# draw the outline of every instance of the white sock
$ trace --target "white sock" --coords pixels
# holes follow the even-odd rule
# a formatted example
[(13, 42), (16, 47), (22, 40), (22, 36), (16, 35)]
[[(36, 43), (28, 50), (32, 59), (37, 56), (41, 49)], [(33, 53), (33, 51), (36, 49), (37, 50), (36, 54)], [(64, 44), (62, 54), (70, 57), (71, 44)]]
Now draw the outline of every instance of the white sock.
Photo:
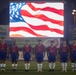
[(53, 69), (55, 69), (55, 63), (53, 63), (52, 67), (53, 65)]
[(0, 63), (0, 67), (1, 69), (1, 65)]
[(64, 66), (65, 68), (64, 63), (64, 62), (62, 62), (62, 69), (64, 72)]
[(1, 69), (3, 66), (3, 64), (1, 64)]
[(75, 71), (76, 69), (76, 62), (75, 64)]
[(26, 71), (28, 69), (27, 64), (26, 62), (25, 67)]
[(15, 69), (17, 69), (18, 64), (15, 64)]
[(52, 69), (52, 63), (49, 63), (49, 68)]
[(40, 68), (40, 64), (37, 64), (38, 70), (39, 72)]
[(12, 64), (12, 65), (13, 70), (15, 65), (13, 64)]
[(28, 71), (30, 67), (30, 63), (28, 63)]
[(66, 71), (67, 69), (67, 63), (64, 64), (65, 66), (64, 70)]
[(72, 70), (74, 70), (75, 64), (75, 63), (70, 64), (72, 65)]
[(15, 64), (16, 68), (18, 65), (19, 64)]
[(6, 64), (3, 64), (2, 66), (3, 70), (5, 70)]
[(4, 69), (6, 66), (6, 64), (3, 64)]
[(40, 70), (42, 70), (42, 62), (40, 65)]

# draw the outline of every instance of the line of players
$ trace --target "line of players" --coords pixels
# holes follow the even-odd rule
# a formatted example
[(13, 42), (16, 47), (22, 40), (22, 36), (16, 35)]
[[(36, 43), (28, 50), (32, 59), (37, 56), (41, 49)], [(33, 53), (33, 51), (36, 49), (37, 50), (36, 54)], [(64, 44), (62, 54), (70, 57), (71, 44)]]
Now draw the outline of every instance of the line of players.
[[(75, 64), (76, 60), (76, 40), (74, 40), (72, 45), (71, 46), (67, 46), (66, 41), (63, 41), (61, 46), (60, 46), (59, 50), (57, 49), (55, 45), (54, 40), (52, 40), (51, 42), (50, 40), (50, 45), (47, 49), (46, 47), (47, 54), (49, 65), (49, 71), (54, 71), (55, 69), (55, 65), (57, 53), (58, 52), (60, 56), (60, 60), (62, 68), (62, 72), (67, 72), (67, 64), (69, 56), (70, 53), (71, 62), (72, 66), (71, 64), (72, 68), (72, 71), (76, 70), (76, 62)], [(45, 55), (45, 48), (43, 44), (42, 45), (42, 40), (38, 40), (38, 44), (36, 45), (34, 49), (37, 63), (38, 72), (42, 72), (42, 65), (43, 59)], [(8, 47), (7, 43), (5, 43), (5, 38), (2, 37), (1, 39), (0, 48), (0, 65), (1, 71), (4, 71), (6, 66), (6, 63), (5, 63), (7, 55), (8, 55), (7, 51)], [(29, 71), (30, 67), (31, 52), (32, 48), (30, 44), (29, 40), (26, 40), (26, 43), (23, 47), (23, 54), (25, 65), (24, 63), (25, 67), (25, 71)], [(17, 45), (16, 47), (16, 42), (14, 39), (11, 49), (11, 57), (12, 61), (11, 59), (12, 63), (12, 67), (13, 71), (16, 71), (17, 67), (17, 62), (19, 54), (19, 49)]]

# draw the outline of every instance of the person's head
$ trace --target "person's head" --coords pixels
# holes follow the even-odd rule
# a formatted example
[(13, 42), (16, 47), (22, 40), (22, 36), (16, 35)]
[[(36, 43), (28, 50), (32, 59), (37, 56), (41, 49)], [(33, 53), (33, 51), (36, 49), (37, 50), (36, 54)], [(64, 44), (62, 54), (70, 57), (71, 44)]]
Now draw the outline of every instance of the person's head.
[(3, 37), (1, 37), (1, 42), (4, 43), (5, 42), (5, 38)]
[(29, 40), (26, 40), (26, 45), (29, 45), (30, 44)]
[(38, 41), (39, 46), (40, 45), (42, 44), (42, 40), (40, 38)]
[(66, 41), (65, 40), (61, 42), (63, 43), (61, 44), (66, 45)]
[(51, 40), (50, 43), (51, 46), (54, 46), (55, 44), (53, 40)]
[(76, 45), (76, 40), (73, 40), (73, 45)]
[(14, 46), (16, 46), (16, 40), (14, 38), (12, 44)]

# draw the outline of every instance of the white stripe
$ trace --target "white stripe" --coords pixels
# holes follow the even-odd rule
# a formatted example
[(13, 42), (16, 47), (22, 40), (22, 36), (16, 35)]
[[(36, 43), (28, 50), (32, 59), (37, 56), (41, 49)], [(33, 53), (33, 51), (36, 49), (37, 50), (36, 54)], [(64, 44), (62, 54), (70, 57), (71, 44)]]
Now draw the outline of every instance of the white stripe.
[(17, 34), (21, 35), (25, 37), (35, 37), (35, 36), (27, 32), (23, 31), (19, 30), (21, 31), (10, 31), (10, 36), (13, 34)]
[[(44, 31), (37, 31), (33, 30), (38, 34), (42, 34), (40, 35), (45, 36), (46, 35), (48, 37), (63, 37), (63, 35), (55, 33), (56, 32)], [(26, 37), (37, 37), (35, 36), (34, 35), (24, 31), (19, 30), (21, 31), (10, 31), (10, 36), (13, 34), (18, 34), (22, 35)], [(48, 34), (47, 35), (47, 33), (48, 33)]]
[[(18, 22), (14, 23), (10, 23), (10, 27), (27, 27), (31, 29), (32, 29), (27, 23), (21, 22)], [(64, 30), (64, 26), (60, 26), (55, 24), (51, 24), (49, 23), (46, 25), (50, 28), (54, 28), (62, 30)], [(34, 25), (33, 23), (33, 26), (40, 26), (38, 25)]]
[(29, 12), (30, 14), (36, 16), (34, 15), (42, 14), (49, 18), (57, 20), (59, 20), (63, 21), (64, 19), (64, 17), (60, 15), (50, 11), (44, 11), (40, 10), (34, 11), (27, 5), (26, 5), (22, 7), (22, 10), (25, 10)]
[(64, 9), (64, 4), (62, 3), (56, 3), (58, 2), (54, 3), (56, 2), (52, 3), (47, 3), (49, 2), (42, 4), (31, 3), (34, 7), (39, 8), (51, 7), (57, 9)]
[(40, 31), (32, 30), (38, 34), (40, 34), (44, 36), (47, 35), (45, 36), (52, 37), (62, 37), (64, 36), (55, 32), (47, 31), (49, 30), (45, 31), (41, 31), (40, 29)]
[(27, 17), (23, 16), (25, 17), (23, 17), (25, 21), (29, 24), (33, 25), (33, 26), (46, 25), (51, 28), (57, 28), (61, 30), (63, 30), (63, 26), (60, 26), (57, 24), (52, 23), (48, 21), (44, 21), (40, 19)]
[(30, 28), (28, 24), (24, 22), (14, 22), (16, 23), (12, 22), (14, 23), (10, 23), (10, 27), (26, 27)]

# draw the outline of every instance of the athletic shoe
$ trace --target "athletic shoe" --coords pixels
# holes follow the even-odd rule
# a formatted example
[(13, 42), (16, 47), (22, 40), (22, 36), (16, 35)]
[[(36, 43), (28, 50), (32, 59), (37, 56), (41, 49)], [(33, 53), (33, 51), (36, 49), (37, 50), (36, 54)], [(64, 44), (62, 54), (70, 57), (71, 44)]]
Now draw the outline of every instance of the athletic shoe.
[(49, 69), (49, 73), (50, 72), (53, 70)]
[(54, 71), (54, 69), (51, 70)]
[(67, 72), (67, 70), (64, 71)]
[(42, 72), (42, 70), (39, 71)]

